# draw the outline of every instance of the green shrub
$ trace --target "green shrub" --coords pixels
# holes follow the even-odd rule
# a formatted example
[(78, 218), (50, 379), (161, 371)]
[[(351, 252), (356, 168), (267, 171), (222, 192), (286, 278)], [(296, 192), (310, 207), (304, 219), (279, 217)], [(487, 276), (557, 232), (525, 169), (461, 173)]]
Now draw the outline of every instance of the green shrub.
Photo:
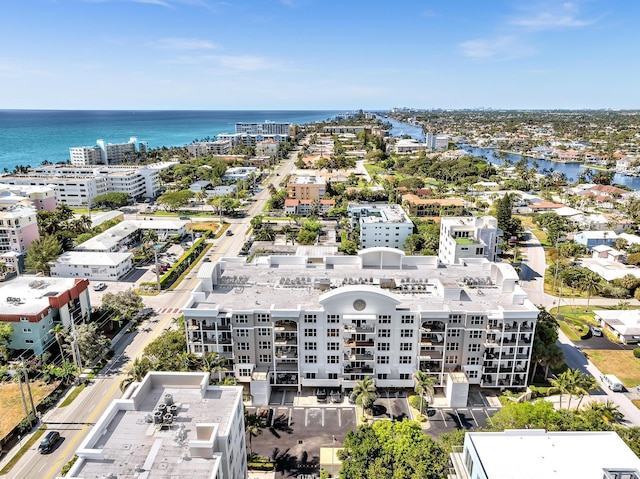
[(65, 464), (61, 469), (61, 476), (66, 476), (66, 475), (77, 460), (79, 456), (75, 455), (74, 455), (72, 459)]
[(639, 358), (640, 360), (640, 348), (634, 348), (633, 350), (633, 354), (635, 358)]
[[(419, 411), (421, 410), (423, 411), (427, 409), (429, 404), (427, 400), (423, 397), (421, 397), (417, 395), (413, 395), (409, 397), (409, 404), (415, 409)], [(421, 408), (421, 404), (422, 402), (422, 406)]]
[(270, 462), (248, 462), (247, 466), (249, 470), (264, 471), (272, 471), (274, 468), (274, 464)]

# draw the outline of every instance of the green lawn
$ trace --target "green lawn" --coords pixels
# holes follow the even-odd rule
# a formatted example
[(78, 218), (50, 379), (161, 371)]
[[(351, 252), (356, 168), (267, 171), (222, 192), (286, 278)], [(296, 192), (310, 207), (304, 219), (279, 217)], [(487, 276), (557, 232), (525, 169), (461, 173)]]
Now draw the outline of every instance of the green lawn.
[(633, 388), (640, 384), (640, 359), (634, 357), (632, 350), (589, 350), (584, 352), (587, 356), (603, 374), (614, 374), (620, 379), (627, 388)]

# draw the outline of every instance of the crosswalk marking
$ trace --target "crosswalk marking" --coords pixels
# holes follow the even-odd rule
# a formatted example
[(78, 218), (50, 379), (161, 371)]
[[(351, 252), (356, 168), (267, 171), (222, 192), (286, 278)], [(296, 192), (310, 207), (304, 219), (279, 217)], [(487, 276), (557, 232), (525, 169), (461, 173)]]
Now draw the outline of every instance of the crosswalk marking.
[(166, 308), (161, 308), (157, 310), (159, 314), (168, 313), (177, 313), (181, 311), (181, 309), (179, 308), (170, 308), (164, 307)]

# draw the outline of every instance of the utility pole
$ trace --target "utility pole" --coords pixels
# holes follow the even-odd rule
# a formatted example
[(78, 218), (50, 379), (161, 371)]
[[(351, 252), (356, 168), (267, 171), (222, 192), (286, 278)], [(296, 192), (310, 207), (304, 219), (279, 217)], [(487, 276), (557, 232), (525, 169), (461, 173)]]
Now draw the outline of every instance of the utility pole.
[(78, 334), (75, 326), (75, 322), (74, 318), (73, 313), (70, 313), (71, 324), (72, 344), (72, 349), (73, 359), (75, 364), (77, 368), (77, 382), (80, 383), (80, 376), (82, 372), (82, 362), (79, 348), (77, 340)]
[(27, 385), (27, 391), (29, 398), (30, 405), (33, 412), (34, 418), (37, 418), (37, 411), (35, 407), (31, 390), (29, 381), (28, 372), (28, 368), (25, 366), (24, 359), (22, 361), (23, 371), (26, 387)]
[(153, 246), (155, 262), (155, 269), (157, 285), (158, 293), (160, 293), (161, 289), (160, 279), (159, 270), (159, 266), (157, 253), (157, 249)]

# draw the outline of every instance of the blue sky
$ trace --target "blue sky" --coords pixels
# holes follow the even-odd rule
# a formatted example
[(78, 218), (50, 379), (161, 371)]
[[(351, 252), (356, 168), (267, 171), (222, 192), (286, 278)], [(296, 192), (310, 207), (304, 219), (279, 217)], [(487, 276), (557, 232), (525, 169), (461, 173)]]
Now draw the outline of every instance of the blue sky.
[(397, 106), (421, 108), (640, 108), (640, 24), (640, 0), (582, 0), (569, 2), (526, 0), (225, 0), (0, 0), (0, 108), (67, 109), (386, 109)]

